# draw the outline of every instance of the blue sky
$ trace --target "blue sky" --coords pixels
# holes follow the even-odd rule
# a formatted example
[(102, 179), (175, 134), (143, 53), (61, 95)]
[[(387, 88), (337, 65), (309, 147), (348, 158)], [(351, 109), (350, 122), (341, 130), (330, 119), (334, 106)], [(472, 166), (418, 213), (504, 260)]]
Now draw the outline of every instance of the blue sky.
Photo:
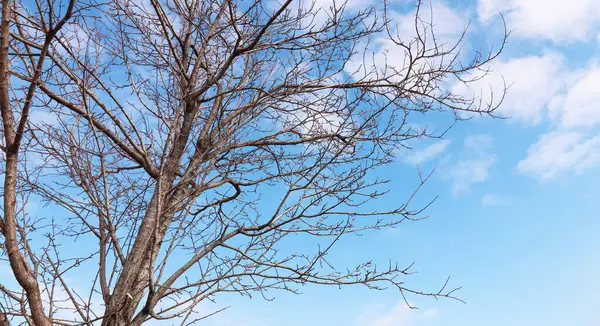
[[(492, 73), (469, 89), (456, 88), (457, 92), (478, 92), (481, 88), (501, 86), (502, 77), (513, 86), (498, 113), (512, 118), (507, 120), (479, 118), (456, 125), (443, 140), (414, 143), (414, 151), (398, 153), (397, 162), (378, 172), (393, 179), (391, 200), (401, 200), (417, 181), (416, 164), (426, 172), (436, 167), (436, 172), (421, 194), (423, 202), (439, 194), (438, 200), (428, 211), (429, 219), (403, 225), (395, 230), (348, 238), (336, 248), (336, 260), (342, 264), (371, 259), (386, 264), (389, 259), (409, 264), (415, 260), (418, 274), (407, 278), (407, 284), (425, 289), (435, 290), (451, 275), (451, 285), (463, 286), (458, 295), (468, 303), (415, 297), (410, 300), (421, 309), (409, 310), (395, 290), (376, 292), (357, 287), (340, 289), (307, 286), (300, 297), (276, 292), (274, 302), (223, 297), (205, 309), (233, 305), (230, 309), (208, 321), (207, 325), (291, 325), (429, 326), (562, 325), (590, 326), (599, 325), (600, 260), (600, 226), (597, 195), (600, 182), (600, 138), (597, 133), (600, 122), (600, 0), (504, 0), (448, 1), (434, 0), (432, 4), (435, 20), (445, 38), (456, 34), (456, 23), (472, 22), (467, 43), (474, 47), (492, 43), (500, 31), (498, 13), (503, 12), (512, 35), (502, 56), (490, 66)], [(398, 18), (410, 13), (410, 0), (392, 2)], [(361, 1), (349, 2), (351, 7), (360, 7)]]

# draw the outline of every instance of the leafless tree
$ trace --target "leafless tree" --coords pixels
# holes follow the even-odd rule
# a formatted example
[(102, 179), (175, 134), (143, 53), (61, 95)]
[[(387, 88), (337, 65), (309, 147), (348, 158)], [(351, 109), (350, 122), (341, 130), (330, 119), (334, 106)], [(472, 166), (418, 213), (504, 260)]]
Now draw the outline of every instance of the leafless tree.
[[(408, 294), (454, 298), (454, 290), (443, 286), (440, 291), (426, 292), (405, 285), (410, 269), (393, 264), (383, 267), (367, 262), (354, 267), (330, 265), (326, 255), (342, 236), (397, 226), (403, 221), (419, 219), (423, 208), (410, 205), (414, 195), (395, 207), (382, 207), (377, 201), (388, 192), (387, 180), (376, 179), (370, 172), (389, 163), (410, 140), (441, 135), (411, 123), (413, 115), (449, 114), (459, 120), (478, 114), (491, 115), (499, 102), (486, 103), (454, 93), (451, 86), (476, 79), (503, 48), (504, 37), (495, 51), (463, 51), (464, 33), (452, 42), (436, 38), (434, 22), (420, 13), (428, 4), (417, 3), (411, 33), (404, 35), (395, 25), (386, 2), (356, 9), (338, 0), (324, 3), (220, 0), (3, 0), (0, 36), (0, 106), (2, 117), (3, 214), (0, 223), (3, 258), (17, 282), (0, 281), (0, 324), (58, 325), (139, 325), (150, 320), (167, 320), (185, 325), (194, 324), (204, 317), (196, 312), (197, 304), (223, 293), (260, 294), (268, 298), (267, 290), (298, 291), (298, 286), (308, 284), (340, 286), (363, 285), (373, 289), (396, 288), (405, 299)], [(376, 39), (392, 45), (393, 57), (377, 50)], [(42, 203), (44, 210), (31, 211), (28, 202)]]

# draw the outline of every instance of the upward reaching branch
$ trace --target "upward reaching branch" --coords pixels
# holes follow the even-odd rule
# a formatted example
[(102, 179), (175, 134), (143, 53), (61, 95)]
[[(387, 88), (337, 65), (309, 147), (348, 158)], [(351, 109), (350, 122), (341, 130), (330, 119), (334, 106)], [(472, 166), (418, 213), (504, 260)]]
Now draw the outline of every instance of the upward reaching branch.
[[(305, 2), (210, 0), (93, 1), (55, 0), (28, 5), (4, 1), (0, 45), (0, 107), (3, 119), (4, 183), (3, 215), (0, 224), (6, 254), (18, 283), (0, 286), (0, 293), (10, 305), (4, 308), (15, 320), (33, 325), (65, 324), (140, 325), (150, 320), (167, 320), (185, 325), (197, 322), (192, 316), (200, 302), (228, 292), (249, 295), (275, 289), (297, 293), (299, 284), (346, 286), (362, 285), (372, 289), (394, 288), (402, 294), (455, 298), (453, 289), (427, 291), (411, 288), (405, 281), (411, 270), (394, 264), (382, 268), (367, 262), (344, 268), (332, 265), (328, 257), (341, 237), (421, 219), (422, 207), (412, 208), (414, 194), (395, 206), (384, 207), (379, 200), (388, 194), (388, 180), (377, 179), (372, 172), (392, 162), (397, 151), (407, 147), (406, 142), (441, 135), (412, 127), (414, 115), (449, 114), (451, 122), (476, 114), (492, 114), (498, 103), (485, 103), (453, 93), (453, 84), (476, 78), (499, 52), (462, 54), (464, 33), (447, 40), (436, 39), (434, 25), (420, 14), (421, 2), (417, 2), (413, 31), (405, 36), (394, 24), (391, 6), (384, 1), (371, 7), (353, 8), (337, 0), (323, 9)], [(23, 208), (28, 198), (45, 202), (49, 216), (32, 216)], [(284, 244), (292, 238), (307, 243), (293, 252)], [(66, 283), (76, 274), (80, 287)], [(67, 248), (60, 245), (68, 240), (78, 244)]]
[[(19, 153), (29, 115), (29, 111), (51, 42), (57, 33), (72, 16), (75, 0), (69, 1), (65, 14), (55, 25), (51, 24), (48, 29), (43, 29), (44, 41), (41, 46), (36, 65), (31, 75), (20, 112), (19, 118), (15, 121), (16, 106), (11, 103), (10, 97), (9, 64), (10, 26), (13, 15), (12, 9), (13, 5), (10, 0), (2, 1), (2, 19), (0, 27), (0, 110), (3, 122), (4, 145), (3, 149), (6, 157), (4, 174), (3, 213), (0, 229), (4, 238), (4, 246), (14, 275), (19, 284), (24, 290), (30, 312), (30, 320), (38, 326), (52, 325), (45, 313), (37, 278), (36, 271), (31, 268), (22, 249), (27, 249), (26, 238), (22, 236), (19, 240), (19, 228), (16, 215), (17, 193), (17, 180)], [(51, 18), (55, 12), (48, 12)]]

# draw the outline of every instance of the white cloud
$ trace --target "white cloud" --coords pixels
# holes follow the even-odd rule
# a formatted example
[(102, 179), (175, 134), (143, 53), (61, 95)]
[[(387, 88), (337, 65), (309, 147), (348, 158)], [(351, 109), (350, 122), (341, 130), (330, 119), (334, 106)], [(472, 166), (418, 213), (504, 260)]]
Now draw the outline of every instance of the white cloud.
[(478, 18), (484, 22), (488, 22), (497, 16), (499, 12), (504, 12), (511, 9), (513, 1), (509, 0), (508, 1), (490, 0), (478, 0), (477, 4), (477, 8)]
[[(317, 28), (321, 27), (330, 19), (334, 6), (338, 11), (343, 4), (346, 11), (352, 11), (357, 9), (366, 8), (372, 4), (372, 0), (347, 0), (343, 1), (337, 0), (305, 0), (303, 1), (293, 1), (287, 8), (291, 10), (292, 13), (296, 13), (300, 9), (305, 11), (310, 11), (310, 14), (302, 22), (304, 27), (307, 27), (311, 26)], [(268, 2), (268, 8), (273, 11), (279, 9), (284, 1), (273, 0)]]
[(439, 316), (439, 310), (434, 308), (422, 310), (409, 308), (404, 301), (399, 301), (392, 307), (384, 305), (369, 305), (365, 307), (360, 315), (356, 317), (355, 321), (356, 326), (410, 326), (418, 324), (419, 321), (428, 318), (433, 318)]
[(67, 23), (60, 31), (58, 37), (63, 41), (63, 45), (56, 44), (57, 51), (62, 55), (66, 55), (67, 53), (65, 46), (68, 46), (75, 56), (84, 56), (88, 51), (87, 55), (92, 58), (96, 54), (102, 53), (101, 42), (95, 39), (96, 35), (83, 25), (76, 23)]
[(508, 198), (498, 195), (492, 194), (488, 194), (484, 196), (483, 196), (481, 200), (481, 204), (484, 206), (500, 206), (507, 205), (509, 201)]
[(414, 316), (411, 309), (403, 302), (398, 302), (395, 306), (390, 309), (386, 307), (371, 305), (365, 308), (361, 314), (356, 319), (356, 324), (362, 326), (408, 326), (413, 325)]
[(493, 143), (493, 138), (488, 135), (475, 135), (466, 138), (464, 144), (464, 148), (463, 152), (453, 164), (442, 169), (441, 178), (452, 181), (451, 192), (455, 195), (469, 190), (472, 184), (485, 182), (489, 176), (489, 169), (496, 160), (496, 156), (490, 153)]
[(299, 104), (289, 105), (288, 109), (290, 112), (285, 114), (282, 119), (283, 127), (288, 128), (294, 127), (300, 133), (307, 136), (314, 136), (332, 133), (340, 133), (344, 135), (351, 133), (355, 130), (355, 124), (349, 118), (347, 114), (344, 117), (343, 112), (339, 112), (338, 107), (334, 106), (333, 107), (328, 104), (329, 97), (324, 94), (324, 98), (318, 98), (318, 96), (308, 96), (296, 99)]
[(435, 309), (427, 309), (423, 311), (423, 316), (426, 317), (435, 317), (439, 316), (439, 310), (434, 308)]
[(29, 117), (29, 121), (38, 126), (40, 126), (43, 124), (54, 126), (58, 124), (58, 117), (55, 113), (46, 111), (36, 110), (31, 113)]
[(475, 183), (481, 183), (488, 179), (489, 173), (489, 169), (496, 160), (495, 156), (485, 156), (485, 157), (474, 159), (470, 159), (458, 161), (455, 165), (448, 170), (449, 175), (448, 176), (452, 181), (451, 191), (455, 195), (469, 190), (471, 185)]
[(600, 92), (598, 91), (600, 83), (600, 67), (593, 65), (586, 72), (568, 91), (562, 104), (562, 118), (561, 122), (564, 127), (572, 127), (591, 126), (600, 122)]
[(397, 326), (404, 325), (402, 326), (412, 325), (412, 317), (410, 313), (410, 309), (405, 304), (399, 303), (389, 312), (378, 316), (373, 316), (370, 318), (364, 318), (362, 325), (367, 326)]
[(411, 164), (418, 165), (432, 160), (438, 157), (445, 151), (450, 144), (450, 140), (442, 140), (433, 144), (422, 150), (413, 152), (407, 156), (405, 161)]
[[(417, 46), (421, 46), (420, 42), (413, 42), (417, 36), (417, 29), (426, 42), (426, 46), (429, 50), (437, 46), (447, 50), (458, 41), (469, 20), (467, 14), (452, 9), (440, 1), (433, 1), (429, 3), (424, 3), (420, 9), (419, 16), (425, 26), (421, 24), (415, 27), (415, 20), (416, 10), (401, 13), (389, 11), (390, 26), (396, 29), (391, 33), (399, 36), (401, 42), (411, 45), (411, 52), (415, 53)], [(384, 75), (393, 75), (391, 80), (396, 81), (403, 80), (410, 60), (406, 49), (400, 46), (390, 39), (387, 33), (381, 33), (368, 44), (362, 44), (356, 49), (357, 53), (345, 66), (345, 71), (353, 75), (358, 79), (364, 78), (369, 79), (380, 78)], [(414, 63), (413, 70), (425, 69), (439, 65), (442, 60), (441, 56), (421, 60)], [(444, 60), (450, 60), (454, 53), (444, 56)], [(374, 69), (378, 75), (372, 74), (367, 75), (364, 73), (371, 73)], [(433, 23), (433, 31), (428, 25)], [(426, 83), (421, 80), (411, 82)], [(407, 87), (411, 87), (409, 80)]]
[(518, 163), (518, 170), (523, 173), (533, 175), (541, 179), (551, 179), (568, 170), (573, 169), (577, 172), (581, 172), (596, 165), (600, 164), (600, 136), (586, 138), (584, 134), (579, 132), (562, 132), (558, 131), (545, 134), (540, 137), (540, 140), (529, 148), (527, 157)]
[(499, 11), (504, 13), (509, 27), (519, 36), (531, 38), (546, 38), (555, 42), (584, 41), (590, 38), (593, 27), (597, 25), (600, 20), (600, 1), (594, 0), (572, 0), (568, 1), (558, 0), (478, 0), (478, 14), (480, 21), (485, 23), (497, 16)]
[(551, 91), (547, 92), (550, 99), (546, 104), (550, 120), (554, 122), (556, 127), (554, 131), (543, 134), (538, 141), (530, 147), (526, 158), (519, 162), (517, 169), (523, 173), (530, 174), (542, 179), (550, 179), (570, 170), (574, 170), (579, 173), (600, 163), (600, 138), (588, 133), (600, 124), (600, 94), (597, 90), (600, 83), (600, 65), (597, 61), (593, 61), (583, 69), (566, 72), (560, 72), (567, 70), (560, 69), (558, 75), (542, 77), (560, 81), (563, 85), (553, 95)]
[(498, 110), (499, 114), (511, 117), (526, 124), (539, 124), (545, 116), (544, 110), (551, 100), (556, 97), (564, 86), (565, 78), (561, 78), (565, 74), (564, 59), (561, 55), (554, 53), (549, 53), (539, 56), (532, 56), (501, 61), (493, 63), (489, 73), (484, 77), (468, 85), (461, 83), (456, 84), (454, 91), (467, 97), (480, 97), (485, 105), (489, 104), (496, 105), (501, 98), (501, 92), (505, 85), (510, 86), (501, 106)]
[[(499, 114), (508, 116), (527, 125), (534, 125), (547, 121), (554, 123), (555, 131), (546, 134), (530, 148), (527, 158), (519, 163), (518, 168), (521, 172), (535, 175), (542, 179), (549, 179), (571, 168), (580, 172), (598, 163), (597, 137), (586, 136), (586, 132), (600, 124), (600, 94), (597, 90), (600, 83), (600, 63), (594, 60), (584, 68), (577, 70), (569, 70), (564, 57), (555, 53), (547, 53), (540, 56), (532, 56), (501, 61), (493, 65), (491, 73), (468, 87), (461, 85), (455, 86), (454, 91), (465, 96), (483, 95), (484, 104), (490, 102), (491, 98), (485, 95), (485, 89), (501, 89), (503, 76), (508, 84), (512, 84), (504, 101), (498, 111)], [(470, 163), (479, 168), (479, 178), (472, 176), (475, 180), (486, 179), (485, 169), (494, 161), (489, 159)], [(464, 162), (453, 169), (456, 177), (468, 175), (468, 166)], [(466, 186), (459, 184), (452, 189), (458, 192)]]
[[(424, 2), (420, 8), (419, 16), (424, 22), (433, 24), (434, 34), (438, 37), (437, 41), (443, 43), (449, 41), (448, 39), (461, 34), (467, 25), (468, 19), (466, 14), (454, 10), (441, 1), (434, 1), (430, 2)], [(392, 23), (397, 25), (399, 34), (401, 36), (413, 38), (416, 37), (415, 20), (416, 10), (412, 12), (403, 14), (391, 14), (390, 16)]]
[[(367, 1), (359, 0), (349, 0), (345, 1), (333, 0), (314, 0), (315, 6), (316, 9), (325, 10), (329, 10), (335, 5), (338, 9), (344, 3), (347, 9), (353, 9), (361, 6), (366, 7), (374, 1), (366, 0)], [(309, 8), (313, 1), (301, 1), (305, 8)]]
[(464, 147), (466, 151), (473, 152), (477, 152), (481, 153), (491, 149), (494, 140), (492, 136), (485, 134), (480, 134), (478, 135), (474, 135), (467, 137), (464, 141)]

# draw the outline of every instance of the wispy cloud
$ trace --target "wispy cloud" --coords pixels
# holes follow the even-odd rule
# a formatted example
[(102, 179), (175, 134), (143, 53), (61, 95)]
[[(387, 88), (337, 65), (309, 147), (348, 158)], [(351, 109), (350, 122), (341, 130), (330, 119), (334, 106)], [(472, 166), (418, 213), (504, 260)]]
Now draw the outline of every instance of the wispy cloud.
[(493, 138), (489, 135), (482, 134), (470, 136), (465, 139), (462, 152), (458, 154), (456, 158), (446, 162), (446, 166), (442, 168), (440, 172), (442, 179), (451, 181), (451, 191), (455, 196), (463, 192), (469, 191), (471, 186), (476, 183), (481, 183), (487, 180), (489, 176), (489, 170), (496, 161), (496, 156), (491, 151), (493, 144)]
[(558, 43), (562, 42), (585, 41), (594, 36), (592, 32), (593, 28), (600, 20), (600, 2), (595, 0), (572, 0), (568, 1), (556, 0), (478, 0), (478, 14), (479, 20), (485, 23), (498, 16), (497, 12), (504, 12), (509, 27), (514, 30), (516, 35), (525, 38), (545, 38)]
[(452, 181), (451, 191), (455, 195), (470, 190), (471, 185), (477, 183), (481, 183), (487, 180), (489, 176), (489, 169), (496, 160), (495, 156), (492, 155), (474, 159), (462, 160), (458, 161), (455, 165), (448, 169), (449, 177)]
[(517, 167), (520, 172), (534, 176), (544, 180), (553, 178), (573, 168), (577, 172), (581, 172), (589, 168), (600, 164), (600, 136), (590, 137), (586, 138), (584, 134), (579, 132), (550, 132), (541, 136), (538, 142), (533, 145), (529, 148), (527, 157), (523, 160), (519, 162)]
[(597, 104), (600, 103), (600, 93), (597, 86), (600, 85), (600, 67), (597, 63), (593, 63), (586, 69), (585, 73), (579, 74), (575, 74), (578, 78), (575, 82), (571, 83), (569, 88), (564, 96), (564, 101), (557, 103), (560, 107), (560, 112), (559, 116), (561, 125), (566, 128), (581, 127), (587, 127), (600, 124), (600, 106)]
[(434, 308), (422, 310), (409, 308), (404, 301), (399, 301), (394, 306), (380, 305), (371, 305), (365, 306), (361, 314), (356, 317), (355, 322), (355, 326), (411, 326), (419, 324), (420, 320), (433, 318), (439, 316), (439, 310)]
[(438, 157), (446, 151), (451, 142), (448, 140), (442, 140), (429, 146), (422, 150), (415, 151), (411, 153), (407, 156), (405, 160), (407, 163), (419, 165), (425, 163), (434, 159)]
[(428, 318), (432, 317), (436, 317), (439, 316), (439, 310), (437, 309), (427, 309), (423, 311), (423, 316)]
[[(457, 82), (453, 91), (468, 97), (480, 97), (485, 105), (496, 105), (502, 99), (502, 103), (497, 113), (511, 118), (526, 125), (537, 125), (547, 117), (546, 110), (548, 104), (554, 100), (564, 88), (567, 80), (566, 76), (565, 60), (562, 55), (555, 53), (547, 53), (543, 55), (536, 55), (494, 62), (485, 73), (483, 77), (475, 82), (467, 84)], [(504, 87), (509, 87), (507, 94), (502, 98), (501, 93)]]
[(481, 200), (481, 204), (484, 206), (503, 206), (508, 204), (510, 200), (506, 197), (500, 195), (492, 194), (488, 194), (483, 196)]

